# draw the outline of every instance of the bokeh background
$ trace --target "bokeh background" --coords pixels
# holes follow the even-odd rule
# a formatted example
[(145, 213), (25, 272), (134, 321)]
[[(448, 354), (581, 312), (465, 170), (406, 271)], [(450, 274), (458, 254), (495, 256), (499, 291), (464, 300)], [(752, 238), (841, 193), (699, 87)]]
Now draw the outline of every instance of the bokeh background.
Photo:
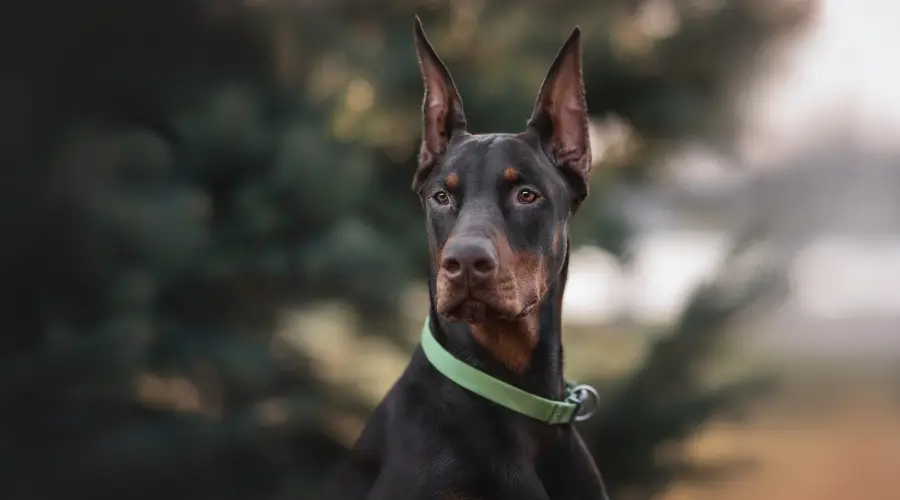
[(347, 452), (368, 414), (404, 367), (426, 312), (426, 241), (419, 203), (409, 188), (420, 131), (421, 84), (410, 33), (416, 13), (456, 78), (473, 132), (521, 130), (544, 73), (575, 23), (584, 29), (584, 65), (595, 158), (592, 195), (575, 220), (570, 281), (564, 307), (568, 375), (601, 388), (600, 413), (581, 426), (615, 500), (683, 499), (894, 500), (900, 498), (900, 180), (900, 71), (896, 56), (900, 7), (892, 0), (630, 0), (549, 2), (301, 0), (85, 0), (17, 3), (4, 7), (0, 122), (3, 153), (0, 340), (0, 499), (279, 500), (310, 498)]

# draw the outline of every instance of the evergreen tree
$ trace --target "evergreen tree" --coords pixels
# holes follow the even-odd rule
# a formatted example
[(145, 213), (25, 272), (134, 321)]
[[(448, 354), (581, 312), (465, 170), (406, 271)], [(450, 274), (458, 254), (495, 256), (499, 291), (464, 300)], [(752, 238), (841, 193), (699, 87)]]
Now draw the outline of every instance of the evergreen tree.
[[(351, 395), (326, 385), (301, 354), (281, 348), (279, 314), (288, 307), (323, 298), (344, 298), (368, 320), (392, 321), (401, 288), (426, 273), (427, 255), (419, 206), (409, 187), (420, 124), (421, 84), (410, 38), (412, 16), (419, 13), (456, 76), (474, 130), (517, 130), (522, 127), (547, 64), (565, 33), (578, 22), (588, 35), (585, 50), (589, 104), (594, 114), (618, 113), (635, 127), (642, 141), (617, 174), (598, 175), (590, 203), (580, 213), (576, 234), (620, 253), (628, 228), (607, 207), (606, 189), (621, 178), (643, 183), (646, 169), (683, 137), (706, 137), (727, 148), (730, 119), (728, 93), (750, 53), (801, 18), (791, 13), (773, 16), (761, 2), (737, 1), (707, 12), (681, 5), (682, 28), (670, 37), (652, 39), (633, 31), (626, 19), (636, 2), (570, 2), (566, 9), (537, 2), (452, 3), (444, 8), (429, 2), (259, 2), (158, 0), (90, 1), (16, 4), (4, 16), (9, 77), (0, 88), (2, 139), (8, 165), (3, 184), (3, 297), (0, 312), (6, 334), (0, 343), (1, 497), (10, 499), (95, 498), (104, 493), (138, 499), (306, 498), (344, 452), (323, 421), (335, 408), (366, 415)], [(617, 469), (617, 456), (603, 456), (611, 437), (595, 438), (608, 480), (620, 489), (660, 474), (647, 459), (653, 443), (621, 442), (616, 452), (633, 454)], [(672, 354), (657, 354), (601, 422), (616, 430), (616, 410), (636, 423), (666, 385), (651, 373)], [(683, 331), (713, 331), (718, 324), (701, 310), (686, 313)], [(679, 439), (688, 423), (670, 421), (646, 437)], [(703, 407), (726, 396), (701, 397)], [(693, 348), (679, 362), (690, 366)]]
[[(742, 471), (750, 464), (746, 459), (728, 460), (715, 463), (694, 463), (685, 456), (685, 446), (704, 424), (714, 420), (739, 420), (744, 416), (746, 408), (773, 386), (774, 379), (766, 374), (712, 386), (703, 376), (713, 355), (724, 347), (725, 334), (743, 311), (771, 302), (779, 293), (778, 264), (771, 258), (767, 268), (757, 268), (749, 278), (736, 272), (749, 259), (747, 249), (737, 248), (720, 273), (718, 279), (696, 290), (676, 325), (670, 331), (662, 333), (652, 344), (642, 364), (617, 387), (609, 384), (597, 416), (587, 426), (584, 437), (596, 458), (612, 498), (624, 500), (648, 500), (656, 497), (675, 481), (706, 481)], [(741, 247), (750, 246), (755, 238), (737, 243)]]

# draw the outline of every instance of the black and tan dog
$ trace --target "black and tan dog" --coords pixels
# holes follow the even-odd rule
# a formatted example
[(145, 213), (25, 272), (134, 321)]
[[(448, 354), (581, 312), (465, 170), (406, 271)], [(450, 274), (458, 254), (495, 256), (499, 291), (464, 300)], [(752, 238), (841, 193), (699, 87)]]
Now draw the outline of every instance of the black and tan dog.
[(591, 159), (581, 67), (580, 30), (576, 28), (557, 55), (539, 92), (532, 116), (522, 134), (468, 134), (462, 102), (450, 74), (426, 38), (418, 18), (413, 32), (425, 88), (422, 144), (413, 184), (425, 210), (432, 261), (430, 276), (431, 309), (422, 340), (405, 371), (375, 411), (352, 451), (352, 456), (328, 486), (322, 498), (329, 500), (395, 500), (458, 499), (525, 500), (606, 499), (600, 475), (570, 419), (536, 419), (463, 387), (428, 354), (427, 336), (433, 348), (480, 376), (507, 383), (533, 399), (566, 401), (561, 340), (561, 304), (568, 268), (568, 221), (587, 195)]

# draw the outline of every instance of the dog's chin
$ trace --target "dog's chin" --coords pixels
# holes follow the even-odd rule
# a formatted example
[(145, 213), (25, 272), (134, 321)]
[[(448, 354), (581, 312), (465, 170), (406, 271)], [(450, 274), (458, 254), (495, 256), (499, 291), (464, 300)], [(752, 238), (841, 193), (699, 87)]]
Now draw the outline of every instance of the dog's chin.
[(513, 322), (526, 316), (534, 310), (537, 301), (530, 303), (523, 308), (513, 308), (498, 306), (480, 300), (467, 298), (442, 311), (437, 311), (449, 321), (456, 322), (462, 321), (471, 324), (480, 324), (489, 321), (504, 321)]

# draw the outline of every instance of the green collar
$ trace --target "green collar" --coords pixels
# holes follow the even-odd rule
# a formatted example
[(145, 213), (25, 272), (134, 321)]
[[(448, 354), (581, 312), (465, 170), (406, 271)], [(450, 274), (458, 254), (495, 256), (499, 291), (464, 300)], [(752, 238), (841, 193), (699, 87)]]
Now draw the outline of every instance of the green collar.
[(569, 424), (575, 421), (582, 421), (591, 417), (595, 409), (588, 412), (583, 411), (583, 404), (589, 396), (593, 397), (595, 405), (599, 400), (594, 387), (566, 382), (566, 399), (562, 401), (550, 400), (524, 391), (495, 378), (460, 360), (447, 351), (434, 337), (427, 318), (422, 331), (421, 344), (426, 357), (439, 372), (458, 385), (482, 397), (516, 412), (548, 424)]

